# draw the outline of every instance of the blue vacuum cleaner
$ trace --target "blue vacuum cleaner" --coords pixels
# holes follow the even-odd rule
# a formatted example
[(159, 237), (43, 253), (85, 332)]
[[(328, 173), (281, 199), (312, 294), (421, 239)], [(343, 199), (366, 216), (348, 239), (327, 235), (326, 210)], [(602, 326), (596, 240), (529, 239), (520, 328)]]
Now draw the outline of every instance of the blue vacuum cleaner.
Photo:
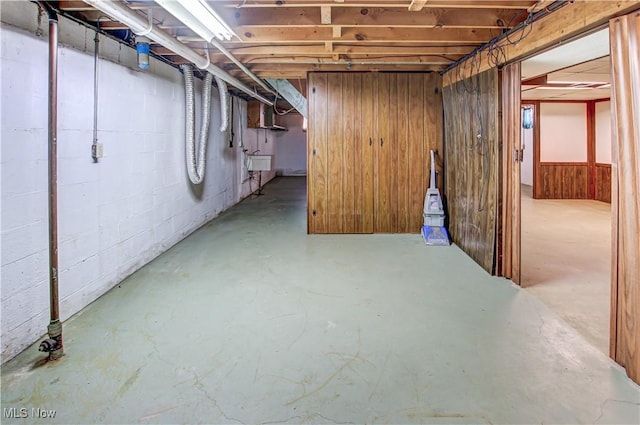
[(430, 186), (427, 191), (424, 202), (424, 207), (423, 211), (424, 223), (422, 227), (422, 233), (423, 239), (426, 245), (437, 246), (450, 246), (449, 234), (444, 226), (445, 216), (441, 195), (436, 185), (436, 176), (434, 154), (432, 149), (430, 152), (431, 167), (430, 172)]

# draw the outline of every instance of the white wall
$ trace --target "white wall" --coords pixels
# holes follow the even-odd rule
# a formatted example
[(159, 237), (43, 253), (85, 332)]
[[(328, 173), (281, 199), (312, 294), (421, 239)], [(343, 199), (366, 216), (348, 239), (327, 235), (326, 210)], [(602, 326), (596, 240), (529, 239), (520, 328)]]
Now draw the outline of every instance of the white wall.
[[(234, 129), (242, 128), (242, 131), (236, 131), (233, 143), (234, 148), (230, 151), (236, 150), (239, 162), (238, 165), (238, 172), (239, 180), (242, 182), (240, 190), (240, 198), (243, 199), (258, 190), (258, 175), (254, 174), (251, 178), (247, 169), (247, 155), (257, 151), (261, 154), (268, 155), (274, 155), (273, 162), (277, 161), (276, 148), (276, 132), (268, 130), (249, 128), (247, 126), (247, 105), (245, 101), (235, 98), (234, 113)], [(276, 176), (276, 170), (272, 163), (272, 171), (262, 171), (262, 185), (264, 185)], [(229, 146), (228, 138), (225, 146)]]
[(612, 150), (611, 141), (611, 105), (609, 101), (601, 102), (596, 103), (596, 163), (609, 164), (611, 163)]
[[(60, 40), (77, 48), (62, 46), (59, 53), (59, 275), (62, 320), (69, 318), (130, 274), (250, 192), (249, 180), (244, 182), (243, 157), (238, 141), (241, 137), (249, 149), (269, 154), (274, 152), (274, 136), (267, 133), (267, 141), (255, 130), (237, 131), (235, 147), (230, 149), (218, 129), (220, 123), (218, 97), (214, 88), (206, 178), (201, 188), (193, 188), (188, 181), (184, 161), (184, 92), (181, 74), (174, 68), (153, 59), (149, 72), (136, 71), (134, 50), (103, 37), (99, 46), (109, 60), (99, 60), (99, 141), (104, 144), (104, 156), (97, 165), (91, 161), (93, 86), (93, 32), (62, 18), (60, 25)], [(1, 332), (2, 362), (8, 360), (44, 334), (48, 323), (47, 110), (47, 36), (39, 37), (35, 37), (36, 5), (26, 2), (2, 2), (1, 53), (2, 86), (1, 209)], [(241, 108), (234, 120), (246, 126), (246, 102), (235, 100)], [(4, 23), (27, 27), (27, 32)], [(276, 173), (267, 173), (262, 180), (267, 181)]]
[(279, 124), (287, 128), (289, 131), (277, 133), (276, 163), (275, 166), (279, 174), (287, 176), (306, 175), (307, 167), (307, 143), (306, 132), (302, 131), (303, 119), (302, 115), (295, 113), (291, 113), (286, 115), (278, 117)]
[[(533, 128), (529, 129), (521, 128), (521, 142), (524, 149), (523, 154), (523, 160), (521, 164), (521, 183), (527, 185), (533, 186), (533, 170), (534, 166), (533, 155)], [(534, 122), (534, 126), (540, 123)]]
[(540, 162), (587, 162), (587, 136), (586, 103), (541, 103), (540, 116)]

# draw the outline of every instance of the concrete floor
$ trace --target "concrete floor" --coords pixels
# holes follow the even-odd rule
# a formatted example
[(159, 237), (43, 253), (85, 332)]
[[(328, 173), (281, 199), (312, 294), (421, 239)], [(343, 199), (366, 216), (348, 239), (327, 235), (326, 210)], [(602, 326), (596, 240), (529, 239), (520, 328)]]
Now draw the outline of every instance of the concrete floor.
[[(264, 197), (247, 200), (227, 212), (151, 263), (65, 324), (67, 357), (55, 364), (40, 364), (35, 346), (2, 367), (2, 407), (56, 409), (56, 423), (490, 423), (640, 423), (640, 388), (616, 365), (538, 299), (504, 279), (490, 277), (456, 247), (427, 247), (417, 235), (305, 235), (305, 179), (285, 178), (266, 185)], [(3, 419), (3, 424), (28, 421)]]
[(609, 350), (611, 243), (611, 204), (589, 200), (532, 200), (530, 186), (522, 186), (522, 286), (541, 300), (579, 332), (603, 353), (608, 354)]

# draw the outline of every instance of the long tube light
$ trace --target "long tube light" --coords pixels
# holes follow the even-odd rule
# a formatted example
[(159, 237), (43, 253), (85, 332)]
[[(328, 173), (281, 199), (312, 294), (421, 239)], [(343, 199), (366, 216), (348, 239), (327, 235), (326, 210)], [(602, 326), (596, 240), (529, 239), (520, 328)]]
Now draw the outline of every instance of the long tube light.
[(195, 32), (202, 40), (213, 45), (226, 56), (267, 92), (272, 93), (276, 93), (261, 80), (257, 76), (235, 57), (221, 44), (219, 40), (230, 40), (232, 36), (237, 36), (228, 26), (214, 11), (205, 4), (201, 4), (202, 0), (184, 0), (180, 2), (173, 0), (156, 0), (156, 3)]
[(159, 28), (155, 25), (150, 25), (145, 18), (122, 3), (114, 1), (96, 0), (82, 0), (86, 3), (101, 11), (116, 20), (121, 22), (129, 27), (136, 34), (140, 34), (144, 33), (149, 38), (193, 63), (200, 68), (204, 69), (242, 91), (252, 97), (268, 105), (272, 105), (273, 102), (246, 86), (241, 81), (215, 66), (202, 56), (189, 47), (185, 45), (169, 34)]
[(207, 4), (205, 0), (183, 0), (181, 3), (189, 10), (191, 14), (199, 18), (204, 25), (212, 31), (220, 41), (231, 40), (232, 36), (238, 37), (226, 22)]
[(233, 31), (215, 11), (203, 0), (184, 0), (180, 1), (172, 0), (156, 0), (157, 3), (175, 17), (195, 32), (206, 41), (210, 42), (215, 38), (221, 41), (229, 40), (236, 35)]

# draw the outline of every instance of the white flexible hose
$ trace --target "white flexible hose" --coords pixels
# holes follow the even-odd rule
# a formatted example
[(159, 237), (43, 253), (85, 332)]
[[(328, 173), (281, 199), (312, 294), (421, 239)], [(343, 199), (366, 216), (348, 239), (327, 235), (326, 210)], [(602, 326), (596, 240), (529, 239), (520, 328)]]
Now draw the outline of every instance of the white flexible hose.
[(185, 125), (186, 159), (187, 171), (191, 182), (196, 185), (201, 183), (204, 179), (206, 164), (206, 150), (209, 133), (210, 115), (211, 90), (213, 75), (209, 73), (206, 75), (202, 92), (202, 120), (201, 125), (197, 158), (195, 151), (195, 109), (194, 78), (193, 71), (190, 65), (186, 64), (181, 66), (184, 74), (185, 86)]
[(221, 113), (221, 121), (220, 132), (224, 132), (227, 131), (229, 122), (229, 108), (228, 101), (229, 97), (226, 82), (219, 77), (215, 75), (215, 80), (218, 87), (220, 99)]

